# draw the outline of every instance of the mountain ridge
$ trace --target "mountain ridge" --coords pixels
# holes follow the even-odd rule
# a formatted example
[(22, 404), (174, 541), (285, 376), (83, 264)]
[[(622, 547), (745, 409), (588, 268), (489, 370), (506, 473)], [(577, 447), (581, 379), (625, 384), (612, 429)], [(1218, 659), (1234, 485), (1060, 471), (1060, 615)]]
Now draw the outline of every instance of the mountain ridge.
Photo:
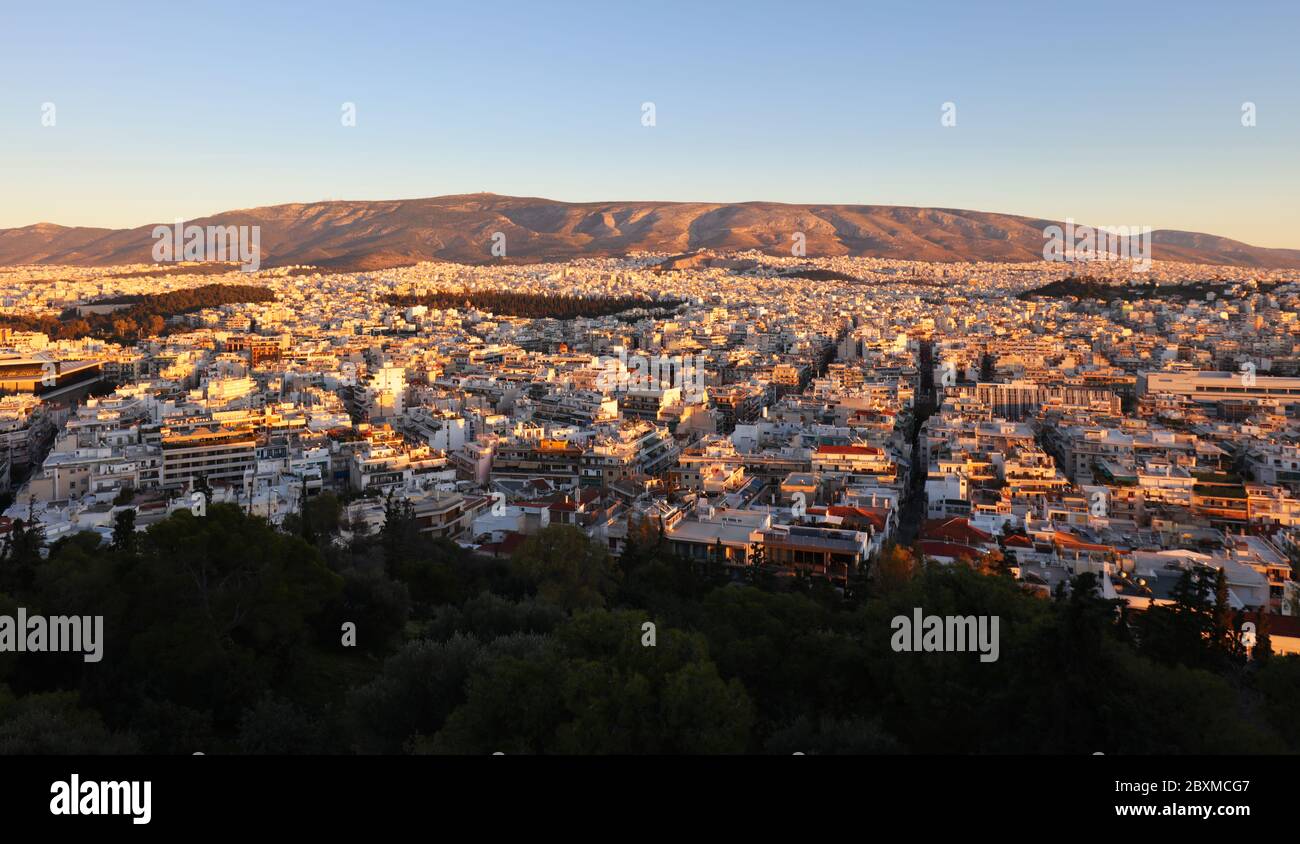
[[(795, 232), (804, 232), (807, 256), (855, 256), (927, 261), (1041, 261), (1045, 227), (1064, 223), (1043, 218), (953, 208), (752, 201), (736, 203), (649, 201), (564, 202), (542, 198), (476, 193), (401, 200), (330, 200), (239, 209), (185, 221), (188, 225), (260, 225), (263, 267), (306, 264), (341, 270), (376, 269), (429, 259), (483, 264), (504, 259), (492, 256), (493, 234), (505, 234), (506, 263), (530, 263), (586, 257), (614, 257), (634, 252), (740, 251), (754, 248), (773, 255), (790, 255)], [(152, 262), (153, 230), (159, 223), (124, 229), (64, 226), (47, 222), (0, 230), (0, 265), (41, 264), (104, 266)], [(1154, 259), (1263, 268), (1300, 268), (1300, 250), (1259, 247), (1212, 234), (1161, 229), (1151, 232)]]

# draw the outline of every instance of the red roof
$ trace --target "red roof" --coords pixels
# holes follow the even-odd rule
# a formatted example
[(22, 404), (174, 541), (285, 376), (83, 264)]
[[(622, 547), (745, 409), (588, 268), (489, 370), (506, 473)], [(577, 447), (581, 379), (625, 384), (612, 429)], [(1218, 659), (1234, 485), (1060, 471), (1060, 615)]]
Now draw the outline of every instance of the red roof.
[(885, 526), (885, 518), (882, 514), (861, 508), (839, 505), (834, 505), (828, 508), (828, 515), (849, 519), (863, 520), (871, 523), (879, 530), (883, 530)]
[(966, 518), (956, 517), (946, 520), (927, 520), (920, 535), (926, 539), (958, 543), (968, 545), (980, 545), (990, 543), (993, 539), (993, 535), (971, 526)]
[(506, 534), (501, 542), (497, 543), (487, 543), (480, 546), (480, 550), (489, 552), (495, 554), (503, 554), (508, 555), (513, 553), (526, 539), (525, 535), (512, 531)]
[(979, 556), (979, 550), (969, 546), (952, 543), (935, 541), (921, 541), (919, 545), (922, 554), (933, 557), (941, 557), (959, 559), (964, 557), (973, 559)]

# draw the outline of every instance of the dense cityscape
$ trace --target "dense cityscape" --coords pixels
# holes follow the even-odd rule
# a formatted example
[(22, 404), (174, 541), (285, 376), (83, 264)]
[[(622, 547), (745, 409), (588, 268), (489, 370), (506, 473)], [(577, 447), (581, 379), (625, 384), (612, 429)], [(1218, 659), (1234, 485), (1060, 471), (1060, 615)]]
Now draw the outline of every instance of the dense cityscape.
[(53, 0), (7, 4), (0, 32), (0, 803), (13, 836), (134, 830), (370, 838), (391, 826), (436, 835), (478, 821), (501, 835), (621, 829), (675, 836), (713, 821), (734, 837), (833, 818), (854, 829), (966, 835), (996, 822), (1016, 842), (1101, 821), (1181, 839), (1180, 825), (1242, 835), (1242, 822), (1293, 827), (1292, 768), (1300, 750), (1300, 241), (1300, 4), (964, 3), (582, 3), (240, 0), (204, 9)]
[[(33, 700), (59, 694), (64, 735), (11, 714), (0, 739), (35, 753), (69, 742), (173, 753), (195, 740), (257, 751), (744, 751), (804, 745), (826, 751), (965, 750), (1278, 749), (1296, 740), (1290, 716), (1212, 734), (1131, 736), (1096, 710), (1054, 739), (985, 726), (960, 736), (909, 723), (917, 703), (864, 663), (801, 687), (760, 669), (820, 629), (866, 624), (876, 605), (948, 589), (955, 609), (985, 614), (1002, 605), (1002, 656), (1019, 664), (977, 678), (961, 697), (1033, 664), (1015, 645), (1015, 616), (1088, 601), (1106, 621), (1101, 633), (1159, 665), (1196, 669), (1213, 688), (1178, 706), (1217, 706), (1241, 693), (1233, 672), (1300, 650), (1300, 348), (1300, 272), (1158, 262), (1139, 274), (1127, 262), (941, 263), (701, 252), (510, 266), (430, 263), (363, 273), (284, 267), (251, 273), (205, 263), (98, 268), (30, 266), (5, 269), (0, 293), (6, 496), (2, 593), (90, 614), (123, 602), (106, 638), (142, 660), (131, 624), (161, 624), (151, 600), (196, 613), (215, 640), (184, 657), (230, 674), (219, 695), (165, 656), (151, 655), (143, 686), (72, 669), (15, 673), (10, 684)], [(652, 735), (664, 712), (625, 735), (586, 723), (578, 709), (535, 732), (474, 721), (472, 698), (380, 717), (385, 698), (430, 649), (543, 647), (500, 640), (586, 626), (653, 644), (660, 626), (705, 630), (709, 655), (695, 654), (684, 631), (681, 658), (705, 661), (713, 701), (691, 726)], [(274, 576), (292, 578), (302, 629), (282, 641), (264, 625), (292, 625), (266, 594), (244, 591)], [(191, 575), (165, 598), (132, 584), (126, 571), (148, 558)], [(1292, 695), (1297, 674), (1286, 659), (1262, 694)], [(886, 621), (867, 631), (839, 629), (843, 648), (889, 637)], [(222, 559), (229, 541), (276, 551), (250, 561)], [(339, 686), (302, 696), (300, 672), (320, 672)], [(731, 601), (747, 609), (739, 630), (713, 631)], [(303, 649), (364, 654), (321, 668)], [(1037, 680), (1072, 684), (1078, 666), (1065, 661)], [(792, 628), (775, 641), (742, 630), (762, 621)], [(340, 704), (349, 724), (325, 724)], [(645, 705), (671, 706), (664, 688)]]

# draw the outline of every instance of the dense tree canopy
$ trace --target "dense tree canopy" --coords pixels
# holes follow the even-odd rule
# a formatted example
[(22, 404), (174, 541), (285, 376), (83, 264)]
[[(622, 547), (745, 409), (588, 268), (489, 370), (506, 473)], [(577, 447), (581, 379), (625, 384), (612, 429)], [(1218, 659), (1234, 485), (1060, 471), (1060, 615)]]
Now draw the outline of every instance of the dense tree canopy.
[(388, 294), (382, 298), (386, 304), (407, 307), (420, 305), (435, 309), (477, 309), (499, 315), (533, 318), (572, 319), (579, 317), (597, 317), (618, 314), (634, 310), (669, 310), (681, 304), (680, 300), (655, 300), (631, 296), (590, 296), (548, 295), (501, 290), (488, 291), (442, 291), (419, 294)]
[[(551, 526), (528, 538), (509, 561), (487, 558), (418, 532), (409, 509), (390, 501), (383, 530), (373, 534), (345, 532), (338, 501), (323, 495), (278, 529), (229, 505), (211, 505), (204, 517), (182, 510), (138, 533), (130, 515), (119, 518), (111, 544), (86, 532), (46, 545), (40, 524), (16, 525), (0, 559), (0, 616), (18, 612), (104, 616), (104, 658), (89, 664), (78, 654), (0, 653), (0, 752), (535, 753), (1247, 752), (1300, 750), (1300, 659), (1247, 660), (1220, 585), (1213, 577), (1189, 574), (1171, 606), (1134, 617), (1101, 597), (1096, 579), (1086, 574), (1051, 599), (1024, 592), (994, 560), (944, 567), (893, 546), (844, 593), (807, 578), (730, 577), (715, 560), (689, 561), (672, 556), (656, 524), (634, 524), (626, 553), (616, 559), (573, 527)], [(983, 663), (972, 652), (899, 653), (891, 646), (891, 619), (920, 608), (931, 614), (997, 616), (1000, 659)]]
[(83, 316), (71, 309), (58, 316), (7, 316), (0, 320), (0, 327), (41, 332), (55, 339), (79, 339), (87, 336), (124, 342), (131, 342), (166, 333), (168, 318), (226, 304), (275, 301), (275, 295), (266, 286), (235, 284), (208, 284), (196, 287), (147, 295), (116, 297), (91, 304), (118, 304), (127, 306), (107, 313), (88, 313)]

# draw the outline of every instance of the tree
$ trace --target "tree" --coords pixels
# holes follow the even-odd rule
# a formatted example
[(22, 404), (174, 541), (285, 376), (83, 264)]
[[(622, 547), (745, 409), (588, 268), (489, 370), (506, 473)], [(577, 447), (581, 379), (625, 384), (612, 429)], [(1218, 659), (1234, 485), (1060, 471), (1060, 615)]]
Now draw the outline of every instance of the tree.
[(660, 627), (655, 648), (640, 645), (642, 612), (598, 610), (579, 614), (541, 643), (540, 650), (525, 657), (511, 654), (491, 655), (475, 668), (466, 687), (465, 702), (456, 708), (438, 733), (415, 744), (421, 752), (467, 754), (499, 751), (509, 753), (625, 754), (636, 753), (734, 753), (746, 749), (753, 720), (752, 704), (739, 680), (724, 681), (708, 654), (703, 636)]
[(0, 553), (0, 590), (15, 595), (23, 593), (32, 586), (37, 568), (42, 562), (41, 552), (45, 545), (44, 527), (29, 509), (29, 519), (15, 519), (10, 532)]
[(1005, 574), (1008, 570), (1006, 559), (1001, 551), (996, 549), (991, 551), (983, 552), (974, 560), (974, 568), (981, 573), (988, 575)]
[(520, 546), (512, 560), (512, 571), (535, 585), (539, 598), (568, 610), (605, 606), (607, 600), (615, 594), (622, 574), (606, 549), (591, 541), (581, 529), (567, 525), (551, 525), (531, 537)]
[(133, 508), (127, 508), (118, 513), (115, 517), (112, 544), (115, 549), (128, 552), (134, 551), (136, 543), (135, 530), (136, 510)]
[(316, 754), (328, 752), (327, 738), (321, 721), (305, 712), (291, 701), (269, 694), (245, 712), (240, 722), (238, 745), (242, 753), (279, 755), (296, 754)]
[(0, 686), (0, 755), (113, 754), (138, 752), (138, 746), (129, 735), (117, 734), (107, 729), (98, 713), (82, 707), (76, 692), (55, 692), (30, 694), (8, 703), (4, 699), (8, 690)]
[(92, 331), (90, 324), (84, 319), (72, 319), (64, 324), (57, 334), (62, 338), (75, 339), (89, 335)]
[(1215, 581), (1215, 596), (1213, 612), (1213, 623), (1212, 634), (1214, 642), (1231, 658), (1234, 652), (1233, 639), (1232, 609), (1229, 602), (1229, 590), (1224, 569), (1220, 568), (1217, 573)]
[(726, 549), (722, 542), (721, 537), (718, 537), (708, 558), (706, 576), (708, 581), (714, 583), (723, 583), (727, 580), (726, 555)]
[(774, 733), (763, 746), (766, 752), (784, 755), (798, 752), (813, 755), (851, 755), (896, 754), (902, 751), (899, 742), (884, 730), (878, 718), (855, 717), (842, 719), (823, 716), (801, 715), (798, 719)]
[(307, 496), (305, 484), (300, 486), (297, 512), (288, 514), (282, 523), (282, 527), (286, 532), (298, 534), (310, 544), (315, 544), (322, 539), (338, 535), (343, 511), (339, 500), (333, 493), (323, 492), (315, 496)]
[(1268, 659), (1261, 663), (1255, 679), (1257, 687), (1262, 695), (1264, 712), (1273, 726), (1288, 742), (1291, 753), (1300, 751), (1300, 717), (1297, 717), (1296, 701), (1300, 700), (1300, 656), (1290, 655)]
[(424, 637), (443, 642), (458, 634), (473, 635), (484, 642), (518, 633), (531, 634), (548, 634), (568, 618), (560, 608), (531, 597), (517, 602), (486, 591), (458, 606), (445, 605), (437, 609), (423, 631)]
[(979, 380), (987, 382), (996, 380), (996, 356), (990, 352), (986, 352), (981, 355), (980, 362)]
[(119, 318), (115, 318), (111, 324), (114, 337), (124, 342), (133, 339), (137, 334), (139, 327), (135, 320), (128, 316), (124, 316)]
[(1262, 607), (1257, 614), (1258, 622), (1256, 634), (1256, 642), (1252, 652), (1252, 656), (1256, 662), (1263, 664), (1267, 662), (1272, 655), (1269, 614), (1266, 607)]
[(318, 495), (306, 499), (302, 512), (308, 528), (314, 538), (336, 535), (339, 530), (342, 513), (342, 505), (337, 496), (330, 492), (323, 492)]
[(639, 568), (641, 564), (650, 561), (660, 549), (661, 535), (650, 518), (629, 514), (627, 518), (627, 526), (623, 552), (619, 558), (624, 571), (631, 572)]
[(873, 590), (876, 594), (886, 594), (899, 590), (911, 580), (917, 569), (916, 560), (907, 548), (897, 545), (889, 545), (880, 555), (876, 562)]
[(356, 624), (358, 648), (369, 653), (381, 654), (391, 652), (391, 648), (400, 642), (410, 611), (410, 597), (406, 585), (389, 579), (381, 570), (362, 571), (355, 568), (348, 568), (342, 572), (343, 587), (335, 603), (326, 615), (330, 620), (323, 625), (322, 636), (337, 635), (344, 623)]
[[(421, 640), (410, 642), (385, 661), (382, 671), (369, 682), (347, 694), (345, 716), (354, 751), (364, 753), (397, 753), (421, 735), (431, 736), (441, 729), (450, 713), (465, 700), (467, 683), (474, 669), (486, 656), (486, 648), (479, 638), (459, 634), (444, 642)], [(506, 650), (527, 654), (540, 650), (541, 638), (529, 637), (513, 641)]]
[(837, 611), (805, 594), (772, 592), (752, 587), (729, 588), (711, 590), (704, 598), (697, 625), (706, 637), (710, 654), (723, 677), (740, 679), (756, 706), (758, 741), (802, 713), (850, 718), (869, 696), (861, 616)]
[[(111, 720), (129, 721), (147, 698), (210, 714), (217, 729), (234, 728), (243, 707), (292, 676), (313, 639), (313, 624), (341, 589), (341, 579), (324, 567), (316, 549), (229, 504), (214, 504), (200, 517), (183, 508), (136, 538), (138, 553), (133, 560), (119, 559), (106, 594), (95, 595), (95, 605), (105, 607), (105, 650), (115, 656), (98, 666), (87, 698)], [(69, 558), (76, 546), (51, 551), (52, 577), (42, 582), (46, 594), (85, 594), (85, 589), (70, 590), (66, 584), (95, 575), (106, 566)]]
[(1210, 600), (1210, 578), (1206, 569), (1185, 569), (1169, 594), (1173, 602), (1167, 605), (1155, 603), (1144, 614), (1141, 640), (1143, 651), (1164, 662), (1192, 667), (1209, 667), (1221, 661), (1222, 651), (1213, 639), (1215, 622), (1213, 605)]
[(385, 553), (385, 563), (390, 575), (395, 575), (401, 563), (417, 555), (420, 542), (420, 535), (413, 506), (408, 499), (396, 498), (390, 491), (385, 500), (385, 520), (380, 532), (381, 545)]

